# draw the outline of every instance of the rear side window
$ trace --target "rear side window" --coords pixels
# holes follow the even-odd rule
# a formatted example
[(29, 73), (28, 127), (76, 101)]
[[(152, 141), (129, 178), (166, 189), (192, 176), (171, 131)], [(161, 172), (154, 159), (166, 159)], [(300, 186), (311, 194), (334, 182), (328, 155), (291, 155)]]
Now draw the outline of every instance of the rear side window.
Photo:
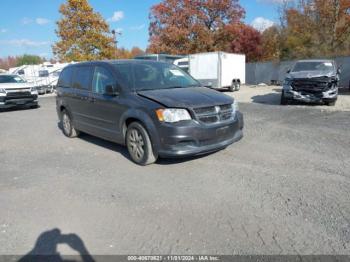
[(89, 66), (78, 66), (74, 68), (74, 72), (73, 76), (72, 87), (74, 88), (86, 90), (91, 90), (91, 88), (92, 72), (93, 68)]
[(71, 87), (72, 70), (72, 68), (65, 68), (60, 74), (59, 80), (57, 85), (60, 87), (64, 87), (68, 88)]

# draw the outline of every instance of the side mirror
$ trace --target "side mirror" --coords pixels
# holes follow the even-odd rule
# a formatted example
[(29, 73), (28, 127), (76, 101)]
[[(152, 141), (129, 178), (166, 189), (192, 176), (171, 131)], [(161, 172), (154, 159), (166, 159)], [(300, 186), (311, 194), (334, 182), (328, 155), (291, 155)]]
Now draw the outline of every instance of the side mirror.
[(287, 71), (288, 75), (291, 71), (291, 69), (288, 69)]
[(341, 67), (338, 67), (337, 69), (337, 73), (340, 74), (341, 74), (342, 70), (341, 71)]
[(108, 85), (105, 87), (105, 91), (104, 94), (110, 96), (117, 96), (118, 94), (118, 93), (113, 85)]

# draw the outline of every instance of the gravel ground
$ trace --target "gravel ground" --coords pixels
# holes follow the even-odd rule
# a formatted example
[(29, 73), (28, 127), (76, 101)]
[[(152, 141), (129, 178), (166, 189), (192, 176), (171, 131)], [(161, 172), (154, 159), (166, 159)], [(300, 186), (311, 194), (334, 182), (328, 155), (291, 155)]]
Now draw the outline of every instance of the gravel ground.
[[(146, 167), (137, 166), (129, 160), (125, 149), (117, 145), (86, 135), (76, 139), (67, 139), (58, 128), (54, 97), (45, 97), (40, 99), (41, 108), (33, 110), (15, 110), (0, 113), (0, 211), (0, 254), (24, 254), (30, 251), (51, 253), (57, 250), (65, 254), (76, 254), (68, 245), (72, 243), (63, 237), (74, 233), (83, 241), (88, 252), (93, 255), (102, 254), (350, 254), (350, 113), (345, 111), (321, 110), (317, 107), (303, 106), (278, 106), (274, 103), (262, 104), (255, 99), (254, 103), (241, 103), (240, 107), (245, 116), (246, 126), (244, 139), (223, 151), (197, 158), (181, 160), (160, 160), (156, 164)], [(58, 240), (56, 231), (49, 231), (56, 228), (61, 231), (62, 237)], [(241, 98), (246, 90), (233, 94)]]
[[(280, 105), (280, 100), (282, 88), (281, 86), (242, 86), (241, 90), (232, 94), (237, 97), (238, 101), (248, 103), (257, 103), (275, 105)], [(350, 111), (350, 93), (348, 89), (344, 88), (340, 90), (340, 94), (337, 101), (335, 106), (328, 107), (323, 105), (313, 105), (312, 107), (317, 109), (329, 111)], [(300, 104), (296, 106), (307, 108), (311, 108), (310, 105), (302, 105)], [(295, 107), (295, 105), (292, 106)]]

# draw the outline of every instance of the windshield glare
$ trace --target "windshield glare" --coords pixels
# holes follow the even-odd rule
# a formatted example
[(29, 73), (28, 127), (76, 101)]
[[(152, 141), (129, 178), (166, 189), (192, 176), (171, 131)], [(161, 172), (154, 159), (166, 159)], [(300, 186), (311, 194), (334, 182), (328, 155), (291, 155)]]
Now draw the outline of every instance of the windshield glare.
[(26, 82), (20, 77), (15, 75), (0, 75), (0, 83), (22, 83)]
[[(185, 72), (176, 66), (171, 64), (163, 63), (152, 63), (146, 62), (144, 63), (136, 63), (133, 65), (134, 71), (134, 80), (135, 88), (137, 91), (150, 90), (162, 89), (181, 88), (185, 88), (199, 86), (201, 85), (198, 82)], [(115, 67), (119, 74), (124, 75), (123, 78), (130, 79), (130, 70), (123, 70), (123, 65), (116, 64)]]
[(309, 71), (328, 71), (333, 70), (334, 66), (333, 67), (333, 63), (329, 62), (298, 62), (294, 67), (292, 71), (292, 72)]

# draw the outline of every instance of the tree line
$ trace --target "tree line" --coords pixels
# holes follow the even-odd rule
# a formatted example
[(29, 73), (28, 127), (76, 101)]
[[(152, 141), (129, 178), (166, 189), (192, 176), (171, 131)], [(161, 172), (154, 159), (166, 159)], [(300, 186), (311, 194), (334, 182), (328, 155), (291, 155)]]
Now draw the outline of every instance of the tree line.
[(350, 0), (285, 0), (278, 9), (280, 21), (271, 27), (260, 32), (244, 22), (245, 11), (238, 0), (163, 0), (150, 8), (149, 43), (146, 51), (134, 46), (130, 51), (124, 48), (116, 48), (116, 43), (108, 24), (99, 13), (94, 11), (87, 0), (67, 0), (60, 8), (61, 18), (57, 23), (56, 33), (59, 39), (52, 47), (53, 53), (58, 60), (63, 62), (123, 58), (132, 58), (137, 55), (145, 53), (163, 53), (184, 55), (194, 53), (216, 51), (222, 51), (246, 54), (248, 61), (275, 61), (306, 58), (344, 56), (350, 55)]

